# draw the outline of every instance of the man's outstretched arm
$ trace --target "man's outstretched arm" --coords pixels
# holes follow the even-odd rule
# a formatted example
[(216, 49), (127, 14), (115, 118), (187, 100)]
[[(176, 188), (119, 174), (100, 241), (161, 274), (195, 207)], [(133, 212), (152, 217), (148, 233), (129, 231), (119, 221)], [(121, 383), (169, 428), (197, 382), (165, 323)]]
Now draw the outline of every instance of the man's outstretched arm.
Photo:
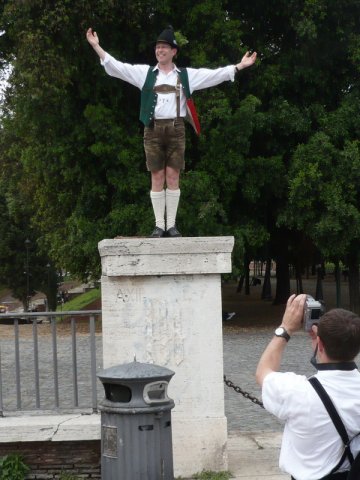
[[(256, 372), (256, 379), (258, 384), (262, 386), (264, 379), (268, 374), (279, 370), (282, 357), (287, 342), (285, 338), (275, 336), (270, 342), (263, 353), (258, 364)], [(305, 293), (297, 296), (293, 295), (289, 297), (281, 325), (287, 332), (291, 336), (296, 331), (301, 328), (304, 311), (304, 306), (306, 299)]]

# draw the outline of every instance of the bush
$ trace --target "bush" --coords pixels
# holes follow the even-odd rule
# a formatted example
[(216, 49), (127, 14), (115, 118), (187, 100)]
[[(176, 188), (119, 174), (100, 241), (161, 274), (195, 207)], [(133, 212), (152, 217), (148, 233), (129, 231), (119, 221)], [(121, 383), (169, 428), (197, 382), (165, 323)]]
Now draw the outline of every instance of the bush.
[(14, 454), (10, 454), (0, 459), (0, 480), (24, 480), (26, 473), (31, 469), (23, 462), (23, 458), (19, 455)]
[(60, 475), (59, 480), (77, 480), (81, 477), (78, 477), (70, 473), (67, 472), (63, 473), (63, 471)]

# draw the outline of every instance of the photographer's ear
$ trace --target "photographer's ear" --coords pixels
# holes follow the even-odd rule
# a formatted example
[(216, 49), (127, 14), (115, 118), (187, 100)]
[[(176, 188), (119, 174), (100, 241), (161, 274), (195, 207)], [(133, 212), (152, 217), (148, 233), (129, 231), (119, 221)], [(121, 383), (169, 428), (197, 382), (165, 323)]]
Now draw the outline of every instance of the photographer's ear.
[[(313, 350), (315, 353), (318, 349), (318, 342), (319, 336), (318, 338), (317, 332), (318, 328), (317, 325), (312, 325), (311, 330), (310, 328), (309, 333), (311, 340), (312, 351)], [(314, 354), (315, 361), (316, 363), (316, 354)]]
[(323, 353), (325, 351), (324, 344), (321, 338), (322, 337), (317, 336), (317, 340), (318, 348), (319, 353)]
[(318, 327), (315, 323), (313, 326), (312, 324), (310, 331), (309, 330), (310, 337), (313, 339), (311, 340), (316, 340), (316, 339), (318, 335)]

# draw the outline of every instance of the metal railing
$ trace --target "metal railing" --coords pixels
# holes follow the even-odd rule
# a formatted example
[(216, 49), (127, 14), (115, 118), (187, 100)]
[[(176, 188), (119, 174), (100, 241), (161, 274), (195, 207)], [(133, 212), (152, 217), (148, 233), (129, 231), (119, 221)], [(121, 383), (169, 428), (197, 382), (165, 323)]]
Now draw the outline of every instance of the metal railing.
[[(0, 314), (0, 416), (4, 416), (4, 412), (36, 410), (53, 411), (78, 409), (97, 411), (97, 361), (96, 328), (95, 319), (101, 315), (101, 310), (82, 310), (84, 311), (16, 313)], [(89, 318), (89, 334), (78, 334), (76, 320), (79, 316)], [(70, 318), (70, 324), (67, 332), (59, 340), (58, 325), (64, 325), (61, 321), (65, 317)], [(13, 328), (13, 335), (1, 335), (1, 327), (5, 321), (9, 321)], [(39, 326), (44, 320), (49, 326), (47, 333), (39, 338)], [(26, 338), (18, 325), (25, 322), (31, 324), (26, 327)]]

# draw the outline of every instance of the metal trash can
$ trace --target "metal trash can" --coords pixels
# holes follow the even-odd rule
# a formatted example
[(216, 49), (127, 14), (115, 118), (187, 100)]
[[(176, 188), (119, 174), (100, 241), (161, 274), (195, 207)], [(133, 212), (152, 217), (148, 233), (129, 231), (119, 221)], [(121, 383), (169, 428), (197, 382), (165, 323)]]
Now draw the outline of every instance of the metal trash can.
[(101, 414), (101, 480), (174, 480), (173, 468), (171, 410), (174, 406), (174, 401), (168, 397), (167, 390), (168, 384), (174, 372), (166, 368), (151, 364), (146, 364), (135, 361), (131, 363), (110, 367), (99, 372), (98, 377), (102, 382), (105, 392), (105, 398), (100, 402), (99, 407)]

